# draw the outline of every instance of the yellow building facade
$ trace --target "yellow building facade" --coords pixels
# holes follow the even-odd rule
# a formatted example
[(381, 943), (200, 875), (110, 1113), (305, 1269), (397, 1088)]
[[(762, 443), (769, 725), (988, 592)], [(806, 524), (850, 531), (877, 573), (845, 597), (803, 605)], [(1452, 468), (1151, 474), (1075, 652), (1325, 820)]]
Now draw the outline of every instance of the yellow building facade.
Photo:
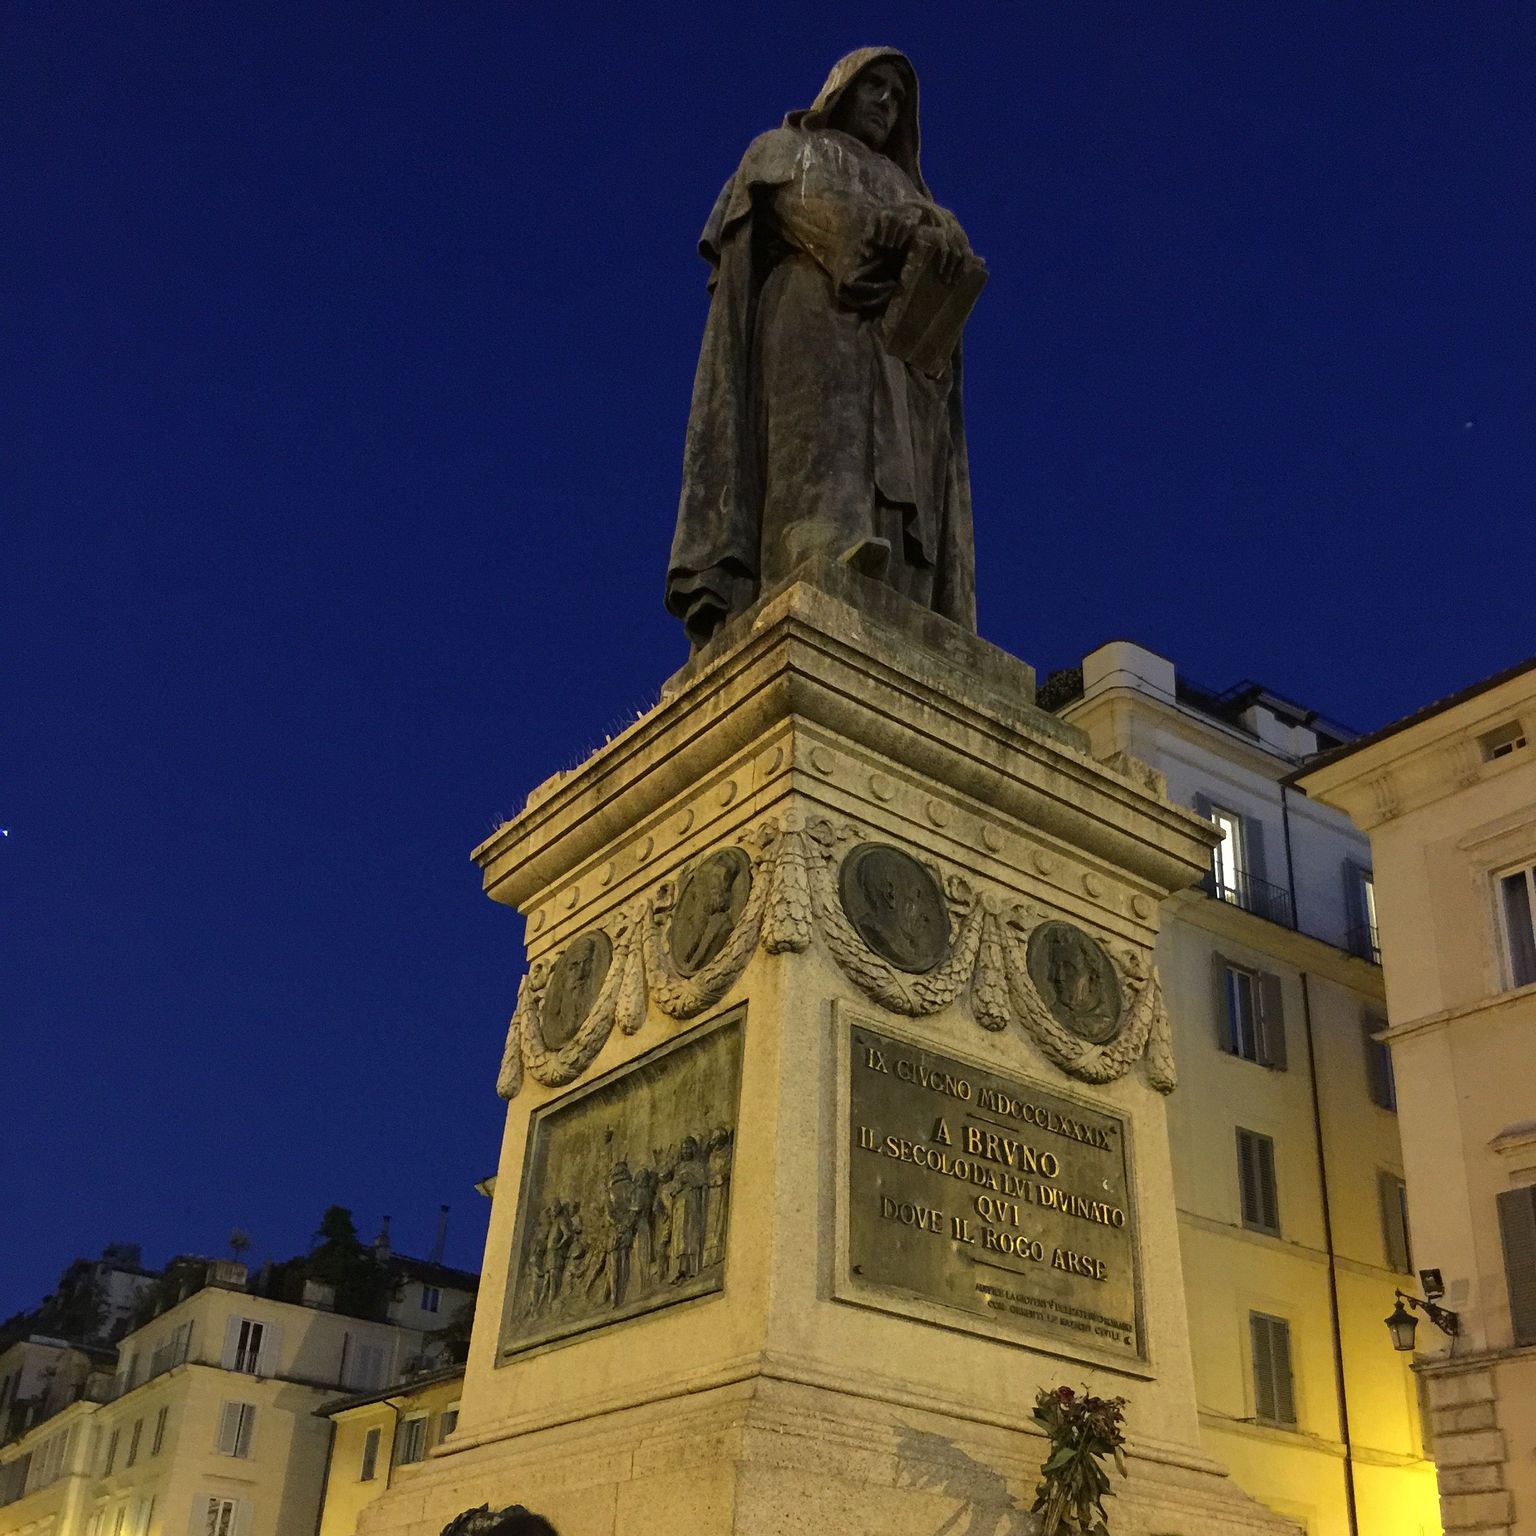
[(1394, 1064), (1419, 1265), (1439, 1271), (1446, 1306), (1460, 1321), (1455, 1336), (1421, 1325), (1417, 1338), (1447, 1531), (1523, 1532), (1536, 1530), (1536, 919), (1536, 661), (1528, 661), (1353, 744), (1313, 767), (1299, 782), (1310, 796), (1346, 811), (1370, 837), (1378, 883), (1390, 1026), (1383, 1034)]
[(1313, 1536), (1440, 1536), (1433, 1467), (1424, 1454), (1416, 1381), (1381, 1324), (1408, 1272), (1412, 1242), (1401, 1199), (1405, 1165), (1390, 1083), (1372, 1034), (1385, 1020), (1383, 979), (1371, 923), (1370, 848), (1346, 818), (1293, 792), (1284, 780), (1332, 738), (1327, 724), (1253, 684), (1216, 694), (1180, 678), (1171, 662), (1135, 645), (1115, 642), (1087, 657), (1058, 712), (1090, 735), (1096, 757), (1130, 754), (1166, 777), (1171, 799), (1213, 820), (1226, 834), (1203, 888), (1179, 894), (1166, 905), (1157, 957), (1174, 1030), (1180, 1083), (1169, 1104), (1173, 1167), (1203, 1441), (1243, 1488)]
[(435, 1450), (456, 1428), (464, 1372), (461, 1366), (406, 1381), (383, 1391), (355, 1395), (328, 1403), (319, 1411), (333, 1429), (318, 1536), (354, 1536), (360, 1512), (387, 1490), (408, 1483)]

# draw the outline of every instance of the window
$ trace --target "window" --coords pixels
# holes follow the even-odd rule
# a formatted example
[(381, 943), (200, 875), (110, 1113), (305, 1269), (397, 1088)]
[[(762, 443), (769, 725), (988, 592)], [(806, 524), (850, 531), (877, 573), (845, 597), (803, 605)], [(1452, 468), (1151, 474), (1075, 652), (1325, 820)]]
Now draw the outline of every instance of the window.
[(149, 1536), (150, 1528), (153, 1519), (155, 1500), (152, 1496), (140, 1500), (137, 1507), (136, 1516), (133, 1528), (134, 1536)]
[(219, 1453), (228, 1456), (244, 1458), (249, 1457), (256, 1410), (255, 1404), (226, 1401), (222, 1406), (216, 1444)]
[(1527, 744), (1524, 729), (1519, 721), (1511, 721), (1500, 727), (1486, 733), (1478, 738), (1478, 744), (1484, 761), (1496, 761), (1524, 748)]
[(1503, 924), (1510, 987), (1520, 987), (1536, 982), (1536, 923), (1532, 920), (1536, 909), (1536, 868), (1526, 867), (1498, 877), (1499, 899)]
[(359, 1477), (360, 1481), (374, 1480), (377, 1472), (377, 1461), (382, 1431), (376, 1426), (367, 1430), (364, 1441)]
[(1400, 1274), (1411, 1274), (1412, 1268), (1407, 1205), (1406, 1187), (1402, 1178), (1391, 1172), (1383, 1171), (1378, 1174), (1378, 1189), (1384, 1246), (1388, 1267)]
[(404, 1421), (400, 1427), (396, 1460), (398, 1466), (420, 1461), (426, 1456), (428, 1419), (425, 1414)]
[(236, 1499), (216, 1497), (207, 1497), (204, 1505), (205, 1513), (204, 1536), (237, 1536), (237, 1518), (240, 1504)]
[(262, 1323), (249, 1319), (232, 1320), (232, 1326), (238, 1321), (233, 1359), (228, 1368), (238, 1372), (253, 1374), (258, 1372), (265, 1329)]
[(355, 1391), (377, 1390), (385, 1385), (386, 1369), (386, 1350), (382, 1345), (359, 1342), (350, 1332), (344, 1339), (341, 1385)]
[(1281, 1071), (1287, 1064), (1282, 985), (1279, 976), (1256, 971), (1217, 955), (1215, 961), (1218, 1042), (1222, 1049), (1241, 1058)]
[(162, 1406), (157, 1413), (150, 1451), (150, 1457), (158, 1456), (162, 1450), (168, 1414), (168, 1407)]
[(128, 1512), (128, 1506), (126, 1502), (117, 1508), (112, 1527), (113, 1536), (123, 1536), (126, 1524)]
[(1241, 905), (1245, 889), (1247, 872), (1241, 818), (1232, 812), (1213, 806), (1209, 813), (1210, 819), (1222, 834), (1222, 840), (1212, 852), (1215, 892), (1220, 899)]
[(1236, 1134), (1242, 1224), (1245, 1228), (1279, 1236), (1280, 1230), (1273, 1141), (1270, 1137), (1238, 1127)]
[(449, 1405), (441, 1414), (439, 1424), (439, 1443), (447, 1438), (456, 1429), (459, 1415), (460, 1404), (456, 1402)]
[(1499, 1192), (1497, 1200), (1514, 1342), (1517, 1346), (1536, 1344), (1536, 1185)]
[(119, 1440), (119, 1430), (113, 1428), (108, 1439), (103, 1471), (103, 1476), (110, 1476), (114, 1468)]
[(1250, 1336), (1254, 1382), (1254, 1416), (1260, 1422), (1292, 1428), (1298, 1423), (1295, 1409), (1288, 1322), (1266, 1314), (1250, 1312)]
[(143, 1419), (141, 1418), (134, 1422), (130, 1435), (129, 1443), (125, 1461), (125, 1467), (132, 1467), (137, 1460), (143, 1427)]
[(433, 1313), (437, 1313), (439, 1309), (441, 1296), (439, 1287), (423, 1286), (420, 1305), (421, 1310)]
[(1391, 1050), (1386, 1042), (1376, 1039), (1376, 1035), (1387, 1028), (1387, 1021), (1373, 1014), (1364, 1014), (1362, 1018), (1363, 1044), (1368, 1088), (1372, 1102), (1383, 1109), (1397, 1112), (1397, 1096)]

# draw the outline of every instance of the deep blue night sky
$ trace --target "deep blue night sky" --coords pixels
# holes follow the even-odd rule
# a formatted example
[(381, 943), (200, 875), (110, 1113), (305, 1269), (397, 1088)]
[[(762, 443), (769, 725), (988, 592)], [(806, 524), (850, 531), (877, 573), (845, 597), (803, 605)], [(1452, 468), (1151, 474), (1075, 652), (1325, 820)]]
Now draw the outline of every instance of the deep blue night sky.
[(427, 1250), (440, 1201), (454, 1205), (450, 1261), (477, 1264), (501, 1118), (492, 1078), (520, 970), (520, 921), (482, 897), (467, 852), (549, 772), (571, 764), (649, 701), (683, 649), (659, 602), (705, 287), (694, 237), (748, 139), (812, 97), (834, 59), (863, 42), (906, 47), (921, 74), (927, 176), (994, 271), (966, 343), (982, 633), (1049, 671), (1114, 636), (1137, 638), (1217, 688), (1246, 676), (1365, 729), (1528, 654), (1536, 451), (1536, 10), (1521, 0), (922, 4), (632, 5), (221, 0), (219, 5), (13, 0), (0, 23), (0, 503), (5, 524), (0, 1003), (4, 1050), (0, 1317), (41, 1297), (65, 1262), (110, 1240), (141, 1241), (151, 1262), (250, 1230), (256, 1259), (301, 1250), (325, 1204), (351, 1205), (367, 1236), (388, 1210), (400, 1247)]

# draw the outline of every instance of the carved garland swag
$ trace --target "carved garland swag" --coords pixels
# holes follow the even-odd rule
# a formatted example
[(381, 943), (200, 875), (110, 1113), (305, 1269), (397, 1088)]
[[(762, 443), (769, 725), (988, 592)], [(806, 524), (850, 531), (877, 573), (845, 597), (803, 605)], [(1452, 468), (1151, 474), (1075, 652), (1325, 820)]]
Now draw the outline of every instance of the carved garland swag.
[(720, 952), (693, 976), (683, 976), (673, 963), (665, 937), (679, 890), (671, 879), (623, 909), (607, 927), (613, 955), (601, 987), (573, 1037), (555, 1050), (546, 1045), (542, 1027), (543, 1001), (551, 967), (544, 959), (534, 964), (520, 985), (498, 1077), (498, 1093), (509, 1100), (521, 1090), (525, 1072), (547, 1087), (570, 1083), (592, 1063), (615, 1026), (628, 1035), (640, 1030), (651, 1004), (676, 1021), (693, 1018), (724, 998), (760, 943), (769, 954), (804, 952), (817, 932), (844, 973), (871, 1000), (899, 1015), (928, 1016), (952, 1004), (968, 986), (976, 1023), (993, 1032), (1017, 1022), (1049, 1060), (1067, 1074), (1089, 1082), (1111, 1082), (1144, 1058), (1149, 1084), (1167, 1094), (1177, 1085), (1170, 1029), (1157, 972), (1140, 950), (1125, 944), (1114, 948), (1125, 1001), (1116, 1033), (1102, 1045), (1081, 1039), (1058, 1021), (1032, 982), (1026, 959), (1029, 936), (1046, 916), (1033, 906), (978, 892), (958, 875), (938, 876), (948, 902), (952, 938), (948, 957), (925, 975), (904, 973), (867, 948), (841, 907), (836, 874), (839, 851), (860, 840), (859, 829), (818, 817), (804, 827), (763, 822), (744, 837), (753, 879), (740, 917)]

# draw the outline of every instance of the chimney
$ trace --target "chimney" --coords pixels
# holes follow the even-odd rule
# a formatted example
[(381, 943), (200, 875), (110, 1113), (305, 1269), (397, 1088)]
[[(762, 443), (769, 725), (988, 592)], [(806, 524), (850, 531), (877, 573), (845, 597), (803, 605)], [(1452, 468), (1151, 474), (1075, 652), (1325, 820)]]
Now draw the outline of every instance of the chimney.
[(445, 1204), (440, 1206), (439, 1222), (436, 1237), (430, 1257), (432, 1263), (442, 1265), (446, 1246), (447, 1229), (450, 1207)]
[(385, 1261), (389, 1258), (391, 1251), (391, 1244), (389, 1228), (390, 1217), (386, 1214), (382, 1219), (381, 1227), (373, 1243), (373, 1248), (376, 1259), (381, 1262)]

